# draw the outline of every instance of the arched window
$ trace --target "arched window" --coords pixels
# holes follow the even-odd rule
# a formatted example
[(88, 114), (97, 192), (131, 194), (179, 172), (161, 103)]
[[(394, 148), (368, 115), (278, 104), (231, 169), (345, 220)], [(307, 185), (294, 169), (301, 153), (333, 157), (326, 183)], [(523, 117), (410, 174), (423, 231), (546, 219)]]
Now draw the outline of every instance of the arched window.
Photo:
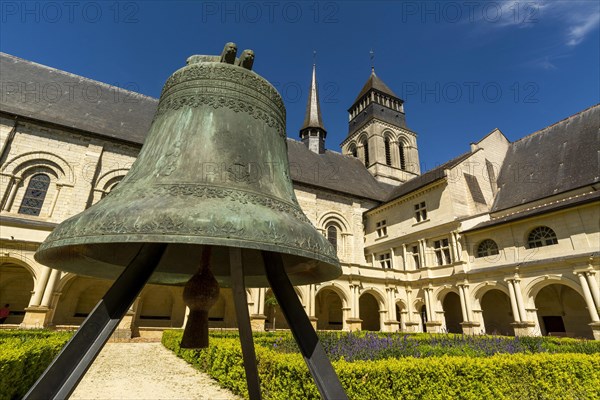
[(363, 143), (364, 159), (365, 165), (367, 168), (370, 164), (369, 159), (369, 148), (368, 141), (364, 139)]
[(400, 163), (400, 167), (402, 170), (406, 170), (406, 161), (405, 154), (404, 145), (401, 141), (399, 144), (399, 153)]
[(328, 241), (332, 244), (337, 253), (338, 233), (339, 229), (338, 228), (335, 224), (330, 224), (327, 228), (327, 237)]
[(391, 151), (390, 146), (390, 142), (389, 138), (386, 137), (384, 140), (385, 152), (386, 165), (391, 166), (392, 164)]
[(499, 254), (498, 246), (495, 241), (494, 241), (490, 239), (485, 239), (487, 240), (484, 240), (480, 243), (479, 244), (477, 248), (476, 257), (484, 257), (488, 256), (497, 255)]
[(353, 157), (357, 157), (358, 156), (357, 153), (357, 149), (355, 145), (352, 145), (350, 148), (350, 152)]
[(104, 186), (104, 190), (103, 190), (101, 198), (103, 198), (107, 196), (111, 191), (115, 189), (116, 186), (120, 183), (123, 178), (123, 176), (118, 176), (109, 180)]
[(537, 227), (530, 232), (528, 236), (528, 248), (534, 248), (541, 247), (550, 245), (559, 244), (555, 232), (550, 228), (545, 226), (541, 226)]
[(20, 206), (18, 213), (35, 216), (39, 216), (50, 184), (50, 177), (45, 174), (37, 174), (32, 176), (29, 182)]

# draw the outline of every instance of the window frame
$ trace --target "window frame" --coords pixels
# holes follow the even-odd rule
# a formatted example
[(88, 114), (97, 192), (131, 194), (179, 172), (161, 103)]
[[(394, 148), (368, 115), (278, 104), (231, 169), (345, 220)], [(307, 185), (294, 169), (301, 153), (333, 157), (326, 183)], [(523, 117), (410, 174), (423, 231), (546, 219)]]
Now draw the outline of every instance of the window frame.
[[(558, 237), (553, 229), (545, 225), (541, 225), (536, 227), (529, 231), (527, 235), (527, 248), (531, 249), (536, 248), (544, 247), (558, 244)], [(541, 233), (549, 234), (544, 236), (539, 236)], [(534, 235), (538, 235), (537, 238), (531, 237)]]
[(422, 268), (421, 258), (419, 250), (419, 245), (417, 244), (416, 244), (408, 246), (410, 247), (410, 252), (414, 269), (418, 270)]
[(384, 140), (384, 148), (385, 158), (385, 162), (387, 166), (392, 166), (391, 144), (391, 141), (389, 137), (385, 137)]
[(377, 222), (375, 228), (376, 228), (377, 238), (380, 238), (387, 237), (387, 223), (386, 219), (384, 219)]
[(399, 143), (399, 155), (400, 169), (402, 170), (406, 170), (406, 157), (404, 144), (401, 140)]
[[(22, 197), (21, 202), (17, 211), (18, 214), (36, 217), (40, 216), (49, 191), (52, 180), (51, 176), (45, 172), (41, 171), (32, 174), (28, 181), (28, 183)], [(40, 180), (36, 180), (36, 177), (41, 177), (41, 176), (45, 177), (44, 182), (41, 184), (46, 186), (44, 188), (36, 187), (32, 187)], [(35, 206), (24, 204), (27, 202), (36, 202), (39, 204)], [(42, 191), (41, 195), (36, 197), (35, 194), (36, 191)], [(32, 212), (24, 212), (27, 210), (35, 210)]]
[[(334, 248), (336, 252), (336, 254), (339, 249), (338, 245), (339, 243), (339, 235), (341, 231), (340, 227), (335, 223), (330, 222), (326, 225), (325, 230), (326, 234), (326, 238), (329, 242)], [(330, 240), (332, 239), (330, 235), (331, 231), (329, 230), (333, 228), (335, 231), (335, 236), (334, 241)]]
[(426, 221), (428, 218), (426, 202), (422, 201), (414, 205), (414, 216), (417, 223)]
[(447, 238), (441, 238), (433, 241), (433, 245), (434, 253), (436, 256), (436, 265), (438, 266), (449, 265), (453, 263), (452, 256), (450, 249), (450, 240)]
[(386, 252), (388, 253), (382, 253), (377, 256), (377, 259), (382, 269), (392, 269), (393, 265), (392, 264), (391, 252)]
[[(493, 240), (488, 238), (481, 241), (477, 246), (475, 253), (475, 258), (481, 258), (494, 256), (499, 255), (499, 248), (497, 243)], [(493, 252), (495, 247), (495, 253)], [(486, 246), (485, 248), (482, 246)], [(484, 253), (485, 250), (485, 255)]]

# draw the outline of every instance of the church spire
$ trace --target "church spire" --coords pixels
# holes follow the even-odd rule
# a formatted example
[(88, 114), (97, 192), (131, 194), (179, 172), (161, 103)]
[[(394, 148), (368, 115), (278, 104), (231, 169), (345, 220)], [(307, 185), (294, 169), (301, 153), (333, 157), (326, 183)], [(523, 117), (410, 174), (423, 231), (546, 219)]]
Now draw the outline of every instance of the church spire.
[(325, 131), (322, 120), (316, 78), (316, 65), (313, 63), (312, 79), (307, 102), (306, 112), (303, 125), (301, 130), (308, 128), (317, 128)]
[(300, 130), (300, 136), (303, 142), (308, 146), (311, 151), (318, 153), (323, 153), (325, 149), (324, 142), (326, 135), (326, 131), (323, 125), (320, 107), (316, 77), (316, 64), (313, 64), (312, 77), (307, 103), (306, 112), (303, 124)]

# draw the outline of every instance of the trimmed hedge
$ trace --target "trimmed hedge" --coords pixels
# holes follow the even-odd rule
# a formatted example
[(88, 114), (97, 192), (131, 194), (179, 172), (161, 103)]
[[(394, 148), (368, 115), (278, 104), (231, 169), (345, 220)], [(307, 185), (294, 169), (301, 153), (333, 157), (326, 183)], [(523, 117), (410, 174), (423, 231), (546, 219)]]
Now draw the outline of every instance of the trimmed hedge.
[[(453, 356), (488, 357), (497, 354), (572, 353), (578, 353), (587, 354), (600, 353), (600, 341), (562, 338), (538, 337), (476, 336), (453, 334), (415, 334), (411, 335), (407, 334), (371, 332), (318, 332), (325, 351), (333, 361), (343, 358), (347, 361), (370, 360), (409, 357), (421, 358), (428, 357)], [(295, 353), (299, 352), (298, 347), (292, 335), (282, 335), (272, 343), (271, 348), (280, 352)], [(265, 343), (260, 335), (256, 342)]]
[[(600, 354), (545, 354), (505, 354), (476, 358), (461, 356), (446, 356), (423, 359), (411, 357), (373, 361), (334, 361), (333, 365), (350, 399), (456, 399), (600, 399)], [(261, 338), (256, 341), (257, 362), (264, 399), (321, 399), (301, 355), (279, 353), (259, 344), (265, 339), (270, 342), (271, 337)], [(199, 369), (208, 373), (222, 385), (237, 394), (247, 397), (247, 390), (239, 341), (230, 337), (212, 337), (209, 348), (201, 351), (180, 349), (181, 331), (164, 331), (162, 344)]]
[(72, 332), (53, 332), (41, 330), (42, 331), (0, 331), (0, 400), (5, 400), (21, 398), (39, 377), (66, 343), (72, 336)]

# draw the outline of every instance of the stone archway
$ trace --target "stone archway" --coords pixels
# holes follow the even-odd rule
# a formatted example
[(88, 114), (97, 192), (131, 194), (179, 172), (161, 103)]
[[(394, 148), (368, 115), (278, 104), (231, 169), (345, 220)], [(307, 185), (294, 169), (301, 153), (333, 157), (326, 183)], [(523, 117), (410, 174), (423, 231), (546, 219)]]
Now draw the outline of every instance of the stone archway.
[(58, 325), (80, 325), (89, 314), (111, 286), (112, 282), (108, 280), (78, 276), (68, 280), (63, 289), (57, 305), (53, 320), (53, 324)]
[(209, 323), (209, 328), (237, 328), (237, 319), (233, 299), (233, 292), (231, 288), (220, 288), (218, 300), (209, 311), (208, 317)]
[(34, 282), (33, 277), (29, 270), (16, 264), (8, 263), (0, 265), (0, 308), (9, 303), (10, 314), (4, 324), (19, 324), (23, 321), (25, 314), (25, 308), (28, 307), (34, 287)]
[(444, 298), (442, 305), (444, 313), (446, 329), (447, 333), (462, 333), (462, 329), (461, 322), (463, 322), (461, 305), (459, 295), (454, 292), (448, 292)]
[(136, 312), (137, 318), (136, 322), (139, 327), (177, 327), (183, 324), (185, 309), (182, 298), (183, 287), (179, 287), (148, 284), (142, 291)]
[(481, 297), (481, 306), (486, 334), (493, 334), (514, 336), (514, 327), (510, 324), (514, 322), (509, 296), (500, 290), (496, 289), (490, 289)]
[(537, 294), (535, 298), (535, 303), (540, 327), (543, 335), (579, 337), (593, 339), (593, 332), (589, 324), (592, 322), (583, 297), (573, 289), (563, 284), (555, 283), (543, 287)]
[(361, 329), (368, 331), (380, 331), (381, 329), (379, 307), (379, 303), (375, 297), (370, 293), (363, 293), (359, 299), (359, 316), (362, 321), (362, 325)]
[(427, 332), (427, 325), (426, 325), (428, 321), (427, 313), (427, 309), (426, 305), (423, 304), (420, 309), (420, 316), (422, 332)]
[(266, 319), (265, 322), (265, 330), (289, 329), (287, 321), (272, 291), (268, 290), (265, 295), (265, 307), (264, 307)]
[(324, 289), (319, 291), (316, 297), (316, 305), (317, 329), (322, 330), (343, 330), (343, 319), (342, 300), (338, 294), (334, 290), (328, 289)]

